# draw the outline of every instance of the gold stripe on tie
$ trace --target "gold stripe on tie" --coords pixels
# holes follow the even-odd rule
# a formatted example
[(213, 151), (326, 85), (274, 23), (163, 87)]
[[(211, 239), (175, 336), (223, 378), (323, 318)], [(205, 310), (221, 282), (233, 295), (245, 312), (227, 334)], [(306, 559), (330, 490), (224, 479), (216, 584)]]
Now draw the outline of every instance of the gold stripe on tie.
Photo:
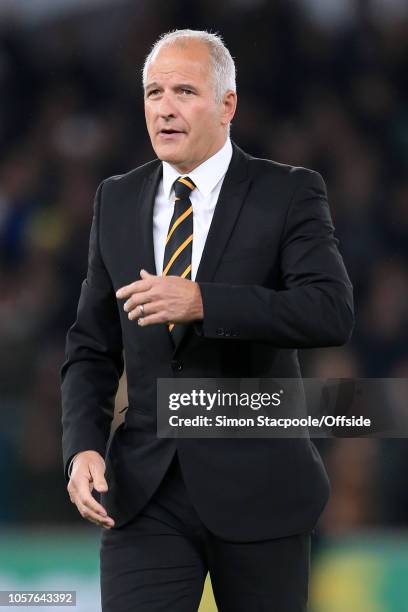
[(168, 326), (169, 331), (171, 332), (174, 327), (175, 324), (174, 323), (170, 323)]
[(165, 276), (176, 259), (179, 255), (188, 245), (192, 240), (193, 238), (193, 234), (191, 234), (177, 249), (172, 256), (169, 262), (166, 267), (163, 271), (163, 276)]
[(195, 186), (189, 181), (185, 178), (183, 177), (181, 177), (177, 180), (180, 182), (184, 184), (190, 188), (192, 190), (194, 190)]
[(190, 263), (189, 265), (180, 276), (181, 278), (185, 278), (191, 271), (192, 266), (191, 265)]
[(174, 231), (178, 226), (192, 211), (192, 206), (191, 206), (181, 215), (180, 215), (173, 225), (168, 234), (166, 240), (166, 245)]

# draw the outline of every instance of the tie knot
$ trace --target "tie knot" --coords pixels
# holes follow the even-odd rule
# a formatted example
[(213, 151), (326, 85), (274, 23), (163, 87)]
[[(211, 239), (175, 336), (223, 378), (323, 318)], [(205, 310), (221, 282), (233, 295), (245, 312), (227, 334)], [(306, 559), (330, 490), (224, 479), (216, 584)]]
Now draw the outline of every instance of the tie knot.
[(176, 198), (183, 200), (189, 198), (191, 193), (196, 187), (192, 180), (188, 177), (179, 177), (174, 183), (174, 189)]

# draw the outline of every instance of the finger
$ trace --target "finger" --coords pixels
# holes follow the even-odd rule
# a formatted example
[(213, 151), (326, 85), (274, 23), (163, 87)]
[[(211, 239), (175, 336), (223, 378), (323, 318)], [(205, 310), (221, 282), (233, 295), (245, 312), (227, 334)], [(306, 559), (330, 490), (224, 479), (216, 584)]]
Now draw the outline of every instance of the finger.
[(146, 279), (142, 279), (120, 288), (116, 292), (116, 297), (120, 299), (125, 299), (129, 297), (134, 293), (137, 293), (143, 291), (147, 291), (151, 286), (151, 282)]
[(106, 516), (107, 514), (106, 510), (102, 505), (98, 503), (92, 495), (89, 489), (89, 479), (83, 476), (83, 481), (77, 486), (76, 490), (73, 495), (74, 503), (84, 505), (90, 510), (95, 512), (101, 516)]
[(155, 275), (150, 274), (150, 273), (143, 269), (140, 270), (140, 275), (142, 279), (147, 279), (152, 277)]
[(72, 494), (70, 494), (71, 500), (76, 505), (82, 516), (84, 516), (84, 511), (98, 521), (106, 521), (109, 525), (113, 519), (107, 515), (106, 509), (94, 499), (89, 490), (89, 481), (85, 476), (79, 488), (73, 490)]
[(147, 290), (150, 288), (150, 284), (148, 284), (148, 281), (142, 280), (138, 280), (126, 286), (119, 288), (116, 293), (117, 298), (121, 299), (125, 299), (129, 297), (135, 293), (137, 293), (143, 290)]
[(123, 306), (125, 312), (129, 312), (134, 308), (142, 304), (144, 305), (150, 301), (151, 299), (150, 291), (146, 291), (132, 294)]
[(135, 307), (128, 314), (128, 318), (131, 320), (137, 319), (149, 316), (157, 313), (163, 310), (163, 304), (160, 302), (153, 302), (149, 303), (143, 303), (144, 309), (143, 307), (143, 312), (141, 312), (140, 305)]
[(110, 528), (114, 526), (114, 520), (110, 517), (101, 517), (96, 513), (89, 509), (85, 506), (79, 504), (78, 509), (82, 517), (100, 526)]
[(100, 463), (89, 463), (89, 469), (92, 479), (92, 483), (94, 488), (100, 493), (105, 492), (108, 490), (107, 482), (104, 476), (105, 469), (104, 464)]
[(84, 506), (90, 511), (94, 512), (96, 514), (100, 517), (105, 518), (107, 517), (107, 512), (104, 507), (95, 500), (93, 496), (90, 493), (86, 496), (80, 497), (80, 503)]
[(162, 311), (157, 313), (147, 316), (141, 318), (139, 317), (137, 321), (139, 326), (144, 327), (153, 324), (168, 323), (168, 319)]

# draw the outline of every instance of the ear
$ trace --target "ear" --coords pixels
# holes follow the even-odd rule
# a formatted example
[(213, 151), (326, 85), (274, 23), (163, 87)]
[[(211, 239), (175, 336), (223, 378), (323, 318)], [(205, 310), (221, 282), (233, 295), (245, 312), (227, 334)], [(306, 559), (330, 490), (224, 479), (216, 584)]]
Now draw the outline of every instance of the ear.
[(229, 90), (224, 94), (221, 104), (222, 105), (221, 114), (221, 125), (228, 125), (232, 120), (234, 116), (236, 110), (237, 104), (237, 96), (236, 92)]

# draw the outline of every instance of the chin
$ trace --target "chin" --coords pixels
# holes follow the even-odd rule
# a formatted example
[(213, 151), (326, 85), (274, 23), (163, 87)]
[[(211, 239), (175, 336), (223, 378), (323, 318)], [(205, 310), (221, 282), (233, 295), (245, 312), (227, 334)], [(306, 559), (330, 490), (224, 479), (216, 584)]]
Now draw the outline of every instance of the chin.
[(179, 160), (180, 156), (175, 150), (170, 147), (166, 147), (161, 144), (155, 148), (155, 152), (157, 156), (161, 161), (165, 161), (171, 163), (175, 163)]
[(160, 161), (164, 161), (171, 164), (175, 166), (177, 166), (179, 162), (179, 157), (174, 155), (174, 156), (168, 154), (162, 153), (163, 154), (158, 154), (157, 156)]

